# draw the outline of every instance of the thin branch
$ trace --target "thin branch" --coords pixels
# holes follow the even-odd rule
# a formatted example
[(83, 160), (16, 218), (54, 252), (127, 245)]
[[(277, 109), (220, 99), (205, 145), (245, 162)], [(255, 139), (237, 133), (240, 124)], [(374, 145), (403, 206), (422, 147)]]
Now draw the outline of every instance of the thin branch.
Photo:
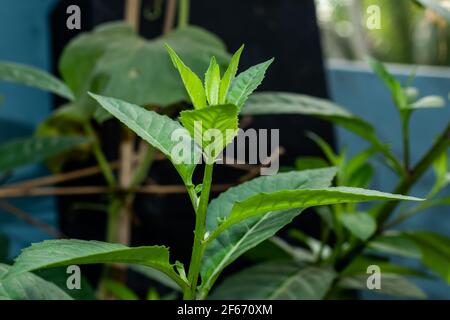
[(163, 33), (166, 34), (173, 30), (174, 24), (175, 24), (175, 20), (177, 5), (177, 0), (167, 0), (167, 4), (165, 18), (164, 22)]
[[(60, 188), (56, 187), (43, 187), (27, 189), (15, 188), (0, 188), (0, 199), (9, 198), (34, 197), (57, 196), (97, 195), (101, 194), (124, 193), (122, 194), (131, 193), (156, 194), (160, 195), (171, 194), (181, 194), (187, 192), (184, 185), (149, 185), (130, 189), (125, 188), (119, 189), (121, 188), (116, 189), (105, 186), (91, 186), (69, 187), (64, 187)], [(215, 192), (219, 192), (224, 191), (234, 185), (230, 184), (219, 184), (213, 186), (212, 189)]]
[[(44, 177), (18, 182), (13, 184), (7, 185), (7, 188), (26, 189), (34, 188), (38, 187), (51, 185), (61, 183), (75, 180), (83, 178), (100, 174), (101, 170), (99, 166), (94, 166), (85, 168), (64, 173), (56, 174)], [(116, 169), (120, 167), (118, 161), (110, 163), (111, 168)]]
[(10, 203), (6, 201), (0, 201), (0, 209), (2, 209), (6, 212), (27, 223), (43, 231), (56, 238), (65, 238), (65, 235), (61, 233), (61, 232), (50, 225), (33, 217), (33, 216), (19, 208), (16, 207)]
[(254, 167), (245, 175), (240, 178), (239, 181), (241, 183), (248, 181), (258, 176), (260, 173), (261, 168), (265, 167), (274, 161), (274, 159), (284, 154), (286, 150), (282, 147), (278, 147), (270, 156), (260, 162), (264, 164), (264, 165)]
[(138, 28), (139, 30), (140, 20), (141, 0), (127, 0), (125, 4), (126, 4), (125, 9), (125, 21), (131, 25), (133, 26), (133, 27), (137, 32)]

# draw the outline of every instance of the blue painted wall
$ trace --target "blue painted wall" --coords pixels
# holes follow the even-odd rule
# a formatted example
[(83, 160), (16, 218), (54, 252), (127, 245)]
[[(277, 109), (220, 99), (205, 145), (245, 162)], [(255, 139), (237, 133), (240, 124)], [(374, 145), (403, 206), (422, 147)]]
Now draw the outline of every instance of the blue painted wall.
[[(338, 62), (331, 62), (328, 68), (328, 81), (333, 100), (345, 107), (353, 113), (360, 116), (374, 124), (380, 137), (385, 141), (391, 144), (396, 155), (401, 156), (402, 152), (401, 131), (398, 113), (391, 101), (390, 94), (382, 82), (365, 65), (361, 64)], [(447, 99), (447, 106), (443, 109), (431, 109), (418, 111), (412, 116), (411, 125), (412, 161), (417, 161), (433, 142), (435, 137), (444, 129), (450, 118), (450, 105)], [(450, 91), (450, 68), (443, 68), (419, 67), (416, 79), (412, 85), (419, 89), (421, 95), (440, 95), (447, 98)], [(402, 225), (403, 229), (430, 230), (441, 234), (450, 237), (450, 207), (441, 207), (419, 215)], [(373, 188), (391, 192), (397, 181), (393, 173), (382, 165), (376, 163), (377, 171)], [(352, 154), (362, 150), (368, 146), (359, 138), (343, 129), (337, 129), (338, 142), (341, 147), (347, 146)], [(443, 298), (450, 299), (450, 287), (442, 282), (438, 284), (428, 281), (418, 281), (421, 287), (425, 289), (430, 298), (438, 299)], [(428, 193), (434, 182), (433, 172), (429, 172), (412, 191), (411, 194), (422, 197)], [(391, 66), (390, 70), (403, 81), (407, 79), (412, 68), (399, 66)], [(446, 189), (443, 193), (450, 194), (450, 190)], [(411, 260), (407, 263), (414, 264)]]
[[(22, 1), (12, 0), (2, 0), (0, 14), (0, 59), (34, 66), (42, 69), (49, 70), (51, 62), (48, 18), (51, 8), (57, 0)], [(41, 91), (2, 82), (0, 86), (0, 94), (3, 99), (0, 109), (0, 142), (16, 137), (28, 136), (32, 134), (37, 123), (46, 117), (51, 109), (51, 96)], [(0, 233), (8, 235), (11, 240), (10, 253), (11, 257), (17, 255), (20, 249), (32, 242), (41, 241), (49, 236), (0, 210)], [(55, 205), (52, 198), (37, 198), (32, 201), (24, 199), (11, 201), (16, 205), (37, 218), (41, 219), (50, 224), (55, 224)], [(20, 179), (29, 178), (45, 174), (45, 169), (39, 165), (21, 169), (14, 175), (13, 179)]]

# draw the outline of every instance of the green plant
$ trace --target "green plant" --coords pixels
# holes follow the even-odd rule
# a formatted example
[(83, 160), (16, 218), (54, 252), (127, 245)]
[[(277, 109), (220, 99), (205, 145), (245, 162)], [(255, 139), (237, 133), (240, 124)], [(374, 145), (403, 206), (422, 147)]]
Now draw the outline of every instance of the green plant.
[[(239, 114), (247, 99), (261, 82), (271, 61), (255, 66), (236, 76), (241, 49), (234, 55), (228, 68), (222, 78), (213, 57), (206, 73), (204, 86), (198, 76), (186, 66), (173, 50), (166, 46), (176, 68), (179, 72), (195, 109), (181, 112), (179, 122), (136, 105), (112, 98), (90, 94), (103, 108), (116, 117), (143, 139), (164, 154), (171, 160), (183, 181), (191, 200), (196, 220), (191, 261), (187, 275), (182, 263), (171, 264), (168, 247), (152, 246), (132, 248), (120, 244), (75, 240), (53, 240), (34, 245), (23, 251), (4, 279), (11, 279), (23, 273), (39, 269), (74, 264), (111, 263), (136, 264), (153, 268), (165, 274), (182, 289), (184, 299), (205, 299), (223, 270), (245, 252), (272, 236), (307, 207), (381, 200), (421, 200), (416, 198), (349, 187), (329, 187), (337, 169), (331, 168), (293, 172), (258, 178), (230, 189), (209, 203), (214, 164), (219, 154), (237, 133)], [(205, 162), (203, 180), (198, 183), (192, 182), (192, 176), (202, 156)], [(191, 152), (183, 153), (182, 162), (175, 157), (180, 140), (172, 138), (174, 131)], [(212, 130), (219, 132), (223, 139), (213, 139), (203, 134), (199, 135), (197, 121), (203, 131)]]
[[(145, 108), (170, 116), (184, 108), (183, 102), (189, 99), (183, 86), (178, 80), (178, 76), (164, 50), (164, 44), (168, 43), (182, 53), (186, 60), (197, 72), (208, 66), (210, 56), (215, 55), (220, 66), (224, 66), (229, 57), (221, 40), (203, 29), (184, 25), (176, 30), (171, 31), (171, 26), (164, 35), (151, 41), (141, 38), (129, 24), (115, 22), (99, 26), (91, 32), (80, 35), (67, 45), (59, 61), (61, 80), (43, 71), (27, 66), (6, 62), (0, 62), (0, 80), (13, 82), (49, 91), (67, 100), (67, 103), (61, 106), (39, 125), (35, 133), (36, 139), (55, 141), (69, 136), (84, 137), (90, 140), (91, 144), (73, 148), (66, 147), (63, 152), (48, 155), (45, 159), (53, 175), (37, 181), (26, 181), (4, 185), (0, 193), (5, 198), (26, 196), (30, 194), (46, 195), (61, 194), (72, 195), (71, 189), (62, 187), (46, 188), (55, 183), (69, 181), (101, 173), (107, 186), (99, 188), (93, 193), (100, 195), (100, 203), (83, 203), (82, 206), (93, 206), (107, 213), (107, 241), (128, 244), (130, 237), (130, 226), (132, 218), (132, 206), (135, 195), (142, 187), (154, 161), (159, 160), (154, 148), (142, 143), (136, 150), (133, 146), (135, 137), (133, 133), (124, 127), (120, 128), (119, 165), (113, 163), (103, 151), (103, 142), (97, 132), (99, 126), (107, 120), (111, 119), (111, 115), (98, 105), (87, 95), (88, 91), (99, 94), (112, 96), (138, 104)], [(92, 156), (97, 162), (97, 168), (84, 168), (70, 172), (63, 172), (67, 162), (84, 162)], [(21, 160), (17, 152), (8, 152), (1, 160), (14, 164)], [(81, 186), (76, 188), (79, 194), (92, 194), (90, 186)], [(180, 12), (180, 20), (185, 21), (186, 13)], [(109, 275), (107, 269), (104, 274), (105, 282)], [(51, 152), (51, 147), (43, 151)]]
[(323, 100), (290, 93), (256, 93), (249, 100), (242, 112), (247, 115), (295, 113), (313, 116), (332, 122), (352, 131), (368, 142), (368, 148), (350, 158), (346, 149), (336, 154), (331, 146), (316, 134), (308, 133), (309, 137), (319, 146), (325, 157), (300, 157), (296, 164), (298, 170), (325, 168), (330, 166), (337, 167), (335, 185), (368, 188), (376, 172), (372, 163), (379, 159), (397, 175), (399, 181), (394, 193), (407, 193), (430, 168), (435, 172), (435, 182), (426, 196), (427, 200), (415, 206), (400, 206), (398, 201), (370, 207), (360, 207), (353, 203), (339, 204), (315, 209), (321, 220), (321, 234), (318, 240), (298, 230), (291, 230), (290, 234), (299, 244), (291, 245), (276, 238), (265, 244), (259, 250), (269, 245), (273, 254), (263, 258), (261, 263), (229, 278), (214, 292), (213, 297), (220, 298), (307, 298), (312, 299), (352, 297), (349, 290), (367, 290), (367, 268), (374, 265), (381, 268), (382, 288), (374, 292), (396, 296), (412, 298), (424, 298), (425, 294), (415, 285), (407, 280), (408, 276), (429, 278), (430, 274), (389, 260), (391, 255), (419, 259), (426, 268), (449, 283), (450, 257), (450, 238), (435, 233), (416, 230), (400, 231), (394, 229), (401, 223), (430, 208), (449, 205), (450, 198), (443, 192), (450, 182), (448, 164), (448, 150), (450, 146), (450, 123), (436, 139), (421, 159), (412, 165), (410, 159), (409, 121), (413, 113), (432, 108), (442, 108), (445, 104), (445, 99), (435, 96), (418, 98), (417, 90), (411, 89), (412, 77), (403, 85), (379, 62), (370, 58), (371, 66), (390, 91), (394, 104), (400, 115), (403, 138), (403, 156), (399, 158), (393, 154), (388, 145), (377, 138), (375, 127), (333, 103)]

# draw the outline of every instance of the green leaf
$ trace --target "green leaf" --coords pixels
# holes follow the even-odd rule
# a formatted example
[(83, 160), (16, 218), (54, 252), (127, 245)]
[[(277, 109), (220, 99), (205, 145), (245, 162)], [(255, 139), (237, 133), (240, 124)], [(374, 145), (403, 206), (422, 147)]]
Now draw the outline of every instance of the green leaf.
[(13, 268), (4, 264), (0, 264), (0, 297), (15, 300), (72, 300), (72, 298), (57, 286), (50, 282), (46, 281), (39, 277), (31, 273), (23, 273), (13, 278), (4, 279), (3, 277)]
[(69, 265), (77, 265), (107, 263), (112, 264), (112, 263), (133, 264), (151, 267), (164, 273), (179, 284), (182, 288), (187, 285), (174, 270), (174, 266), (169, 262), (169, 250), (165, 247), (157, 246), (153, 246), (130, 248), (124, 245), (94, 241), (74, 240), (48, 240), (24, 249), (19, 257), (15, 261), (6, 278), (12, 278), (26, 272), (41, 269)]
[(95, 28), (93, 32), (87, 33), (83, 33), (75, 38), (65, 47), (59, 62), (59, 69), (62, 76), (65, 81), (75, 94), (78, 97), (82, 96), (85, 92), (89, 90), (89, 84), (91, 76), (95, 69), (97, 63), (105, 53), (106, 54), (110, 47), (116, 46), (127, 38), (135, 40), (136, 36), (131, 25), (127, 24), (114, 22), (101, 25)]
[(263, 93), (256, 93), (251, 96), (242, 110), (240, 114), (247, 115), (287, 114), (297, 114), (313, 116), (323, 120), (330, 121), (351, 131), (371, 143), (374, 148), (385, 155), (388, 159), (391, 166), (398, 172), (403, 173), (402, 166), (391, 152), (389, 147), (378, 139), (374, 128), (371, 124), (360, 118), (352, 114), (343, 108), (327, 100), (293, 93), (275, 92), (265, 92)]
[(420, 270), (415, 269), (405, 266), (390, 262), (386, 259), (383, 259), (376, 256), (370, 256), (360, 255), (351, 262), (340, 274), (341, 277), (344, 277), (358, 275), (365, 275), (367, 278), (367, 270), (369, 266), (375, 265), (379, 267), (382, 273), (395, 274), (407, 276), (412, 276), (424, 278), (430, 278), (427, 274)]
[(158, 292), (155, 288), (150, 288), (148, 291), (147, 295), (146, 300), (152, 300), (150, 301), (157, 300), (161, 300), (161, 298)]
[(236, 203), (233, 207), (228, 217), (216, 230), (212, 230), (208, 240), (213, 239), (229, 227), (242, 221), (261, 214), (274, 211), (296, 209), (335, 204), (346, 203), (353, 203), (370, 201), (397, 200), (422, 201), (422, 199), (370, 190), (346, 187), (334, 187), (336, 188), (318, 189), (286, 190), (269, 193), (263, 192)]
[(138, 36), (128, 24), (115, 22), (99, 26), (90, 33), (83, 33), (79, 36), (75, 37), (65, 49), (60, 62), (61, 73), (84, 107), (99, 120), (103, 121), (112, 117), (91, 100), (86, 92), (90, 91), (105, 96), (109, 96), (142, 106), (156, 106), (164, 108), (183, 101), (189, 101), (189, 96), (163, 45), (167, 43), (182, 57), (184, 61), (195, 73), (200, 74), (204, 73), (208, 66), (211, 56), (215, 56), (221, 66), (226, 64), (229, 59), (224, 43), (216, 36), (198, 27), (191, 26), (179, 29), (149, 41)]
[[(383, 294), (398, 297), (410, 298), (419, 299), (426, 299), (426, 294), (418, 287), (416, 285), (405, 278), (396, 274), (392, 274), (381, 272), (381, 288), (377, 289), (369, 290), (372, 292), (379, 294)], [(338, 285), (344, 288), (356, 290), (367, 290), (367, 279), (369, 275), (356, 275), (358, 276), (346, 277), (341, 279)]]
[(328, 167), (329, 165), (326, 161), (319, 157), (312, 157), (307, 156), (303, 157), (300, 157), (296, 159), (295, 164), (296, 169), (300, 171), (305, 170), (312, 169), (316, 169)]
[(104, 288), (108, 291), (114, 295), (114, 297), (120, 300), (140, 300), (136, 293), (135, 293), (130, 289), (127, 287), (122, 283), (109, 279), (107, 279), (107, 280), (103, 282)]
[(437, 108), (441, 108), (445, 106), (445, 101), (443, 97), (439, 96), (426, 96), (409, 105), (410, 110), (411, 109), (422, 109)]
[(352, 187), (354, 187), (367, 188), (370, 184), (375, 173), (375, 171), (372, 165), (368, 163), (366, 163), (356, 170), (352, 175), (348, 177), (348, 181), (346, 181), (345, 185)]
[(235, 78), (237, 72), (240, 59), (242, 52), (244, 48), (243, 44), (233, 56), (220, 84), (219, 103), (224, 105), (227, 101), (227, 97), (229, 90), (231, 84)]
[(274, 236), (251, 249), (245, 253), (245, 259), (247, 259), (254, 263), (255, 262), (262, 262), (278, 260), (286, 260), (291, 259), (295, 256), (296, 252), (294, 251), (298, 248), (292, 246), (282, 239), (276, 236)]
[(444, 150), (439, 156), (433, 163), (433, 167), (436, 178), (435, 184), (430, 192), (427, 197), (428, 199), (432, 198), (439, 193), (442, 189), (446, 187), (450, 182), (448, 178), (448, 159), (447, 150)]
[(339, 219), (342, 224), (355, 236), (360, 239), (364, 241), (368, 239), (373, 235), (375, 231), (377, 226), (376, 221), (372, 216), (364, 212), (358, 213), (347, 213), (340, 215)]
[(51, 92), (69, 100), (73, 100), (74, 96), (70, 89), (61, 81), (47, 72), (31, 67), (19, 64), (3, 62), (0, 62), (0, 80), (12, 82), (34, 87)]
[[(313, 257), (313, 260), (309, 262), (317, 261), (319, 254), (322, 254), (321, 259), (328, 257), (330, 253), (330, 247), (326, 244), (322, 246), (322, 242), (315, 238), (308, 235), (297, 229), (290, 229), (289, 232), (289, 236), (308, 248)], [(298, 248), (293, 249), (293, 256), (298, 258)]]
[(219, 91), (221, 82), (220, 75), (220, 68), (216, 61), (214, 56), (211, 60), (210, 65), (205, 75), (205, 90), (207, 99), (210, 105), (219, 105)]
[(250, 95), (257, 89), (262, 82), (265, 76), (267, 70), (274, 60), (274, 58), (263, 63), (256, 65), (241, 73), (235, 78), (228, 93), (226, 101), (227, 103), (236, 105), (241, 108), (242, 108), (245, 103)]
[(91, 285), (86, 277), (82, 273), (81, 275), (80, 284), (81, 288), (76, 290), (68, 288), (67, 283), (68, 277), (71, 275), (67, 273), (67, 267), (57, 267), (59, 268), (46, 269), (40, 270), (33, 273), (43, 279), (54, 284), (60, 288), (64, 291), (75, 300), (96, 300), (96, 294), (95, 289)]
[[(220, 274), (224, 269), (245, 252), (253, 248), (265, 240), (270, 238), (302, 212), (301, 210), (271, 212), (245, 220), (227, 229), (216, 239), (208, 243), (204, 255), (201, 268), (202, 282), (201, 294), (205, 297)], [(217, 229), (221, 222), (226, 220), (235, 204), (262, 192), (272, 192), (283, 190), (313, 188), (324, 188), (330, 186), (336, 172), (335, 167), (322, 169), (276, 174), (278, 175), (260, 177), (232, 188), (224, 192), (210, 203), (207, 211), (206, 230), (212, 230)]]
[[(180, 120), (183, 125), (189, 132), (192, 138), (205, 150), (205, 154), (212, 159), (216, 158), (221, 151), (234, 139), (237, 134), (238, 126), (238, 107), (234, 105), (218, 105), (199, 110), (195, 110), (183, 111), (180, 116)], [(217, 132), (211, 131), (213, 130), (217, 130)]]
[(335, 272), (329, 269), (316, 267), (303, 267), (294, 262), (286, 261), (280, 261), (276, 262), (270, 262), (254, 266), (229, 277), (220, 285), (214, 291), (210, 299), (223, 300), (313, 300), (323, 299), (331, 286), (335, 277)]
[(72, 149), (77, 146), (91, 142), (91, 139), (83, 137), (32, 137), (34, 138), (20, 139), (0, 145), (0, 172), (12, 170), (17, 168), (23, 166), (39, 162), (56, 155)]
[[(201, 152), (190, 136), (188, 131), (177, 122), (167, 117), (123, 101), (91, 94), (92, 97), (104, 108), (111, 113), (143, 139), (159, 150), (170, 159), (179, 173), (186, 185), (192, 185), (192, 176), (196, 166), (200, 159)], [(175, 153), (176, 148), (180, 147), (184, 150), (191, 150), (190, 154), (181, 154)], [(175, 132), (178, 136), (177, 140), (172, 137)], [(180, 156), (182, 159), (175, 159), (174, 156)]]
[(317, 145), (322, 151), (330, 163), (335, 166), (339, 166), (342, 162), (342, 158), (337, 155), (334, 151), (330, 144), (328, 143), (322, 138), (316, 134), (310, 131), (307, 135), (310, 139), (316, 143)]
[(204, 88), (202, 82), (198, 76), (188, 67), (184, 63), (170, 46), (166, 45), (167, 50), (171, 58), (174, 65), (179, 72), (185, 87), (188, 93), (192, 103), (196, 109), (205, 108), (207, 104), (206, 101), (206, 96)]
[(179, 285), (173, 280), (169, 277), (163, 273), (159, 271), (152, 268), (140, 265), (134, 265), (129, 268), (132, 270), (143, 275), (152, 280), (154, 280), (160, 283), (168, 288), (172, 289), (176, 291), (181, 291), (181, 289)]
[(381, 252), (386, 253), (397, 255), (405, 257), (421, 259), (421, 253), (420, 251), (413, 241), (407, 238), (403, 235), (399, 233), (387, 233), (377, 237), (368, 244), (368, 248)]
[(382, 63), (371, 57), (369, 57), (368, 61), (373, 70), (386, 85), (389, 89), (392, 95), (393, 100), (395, 104), (399, 111), (402, 111), (409, 108), (408, 97), (400, 82), (391, 75)]
[(440, 276), (448, 283), (450, 284), (450, 238), (445, 237), (435, 233), (427, 232), (408, 232), (404, 234), (417, 245), (421, 252), (423, 264)]
[(349, 180), (353, 179), (357, 179), (357, 174), (363, 170), (365, 170), (360, 168), (366, 167), (370, 165), (369, 161), (372, 156), (376, 153), (376, 149), (372, 148), (369, 148), (359, 153), (348, 160), (345, 164), (344, 169), (343, 167), (344, 174)]

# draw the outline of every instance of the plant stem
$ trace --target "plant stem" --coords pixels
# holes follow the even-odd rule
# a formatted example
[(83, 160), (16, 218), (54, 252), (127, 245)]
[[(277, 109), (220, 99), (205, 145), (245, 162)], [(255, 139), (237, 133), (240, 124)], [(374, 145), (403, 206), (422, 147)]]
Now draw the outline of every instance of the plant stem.
[(109, 186), (113, 188), (116, 186), (116, 181), (112, 169), (107, 160), (106, 157), (101, 148), (98, 137), (94, 130), (92, 126), (88, 121), (84, 125), (84, 129), (87, 135), (94, 139), (93, 148), (94, 155), (97, 161), (101, 171), (105, 179)]
[(144, 155), (141, 161), (135, 171), (130, 186), (132, 189), (137, 187), (143, 183), (147, 176), (149, 170), (153, 163), (155, 154), (155, 149), (151, 146), (147, 144), (147, 145), (144, 151)]
[(196, 219), (193, 248), (189, 270), (188, 279), (190, 286), (190, 290), (187, 290), (184, 294), (184, 299), (194, 300), (196, 296), (197, 285), (198, 281), (202, 257), (205, 249), (203, 244), (205, 232), (205, 227), (207, 210), (211, 188), (213, 171), (214, 164), (206, 164), (205, 167), (203, 182), (203, 186), (198, 207), (196, 211)]
[[(393, 193), (404, 194), (408, 193), (411, 188), (423, 175), (430, 167), (433, 163), (450, 145), (450, 122), (442, 133), (429, 150), (411, 171), (409, 175), (403, 177), (395, 189)], [(400, 202), (398, 201), (391, 201), (393, 202), (388, 202), (383, 205), (376, 215), (379, 228), (386, 222), (390, 215)]]
[[(450, 146), (450, 121), (447, 126), (429, 150), (411, 171), (411, 174), (403, 176), (395, 189), (394, 193), (402, 194), (406, 194), (412, 187), (423, 175), (437, 158)], [(341, 271), (356, 257), (365, 249), (367, 243), (382, 232), (384, 224), (394, 211), (400, 202), (398, 201), (393, 201), (391, 202), (387, 202), (381, 206), (375, 216), (377, 218), (378, 228), (372, 237), (366, 241), (355, 245), (346, 252), (344, 256), (335, 263), (336, 270)]]
[(188, 26), (189, 22), (190, 8), (190, 0), (179, 0), (179, 11), (178, 24), (178, 28), (182, 28)]
[(402, 132), (403, 148), (404, 168), (405, 173), (407, 174), (409, 173), (410, 163), (410, 153), (409, 132), (409, 115), (405, 115), (403, 118), (402, 123)]
[(136, 32), (138, 31), (140, 23), (141, 0), (126, 0), (125, 5), (125, 21), (132, 26)]

